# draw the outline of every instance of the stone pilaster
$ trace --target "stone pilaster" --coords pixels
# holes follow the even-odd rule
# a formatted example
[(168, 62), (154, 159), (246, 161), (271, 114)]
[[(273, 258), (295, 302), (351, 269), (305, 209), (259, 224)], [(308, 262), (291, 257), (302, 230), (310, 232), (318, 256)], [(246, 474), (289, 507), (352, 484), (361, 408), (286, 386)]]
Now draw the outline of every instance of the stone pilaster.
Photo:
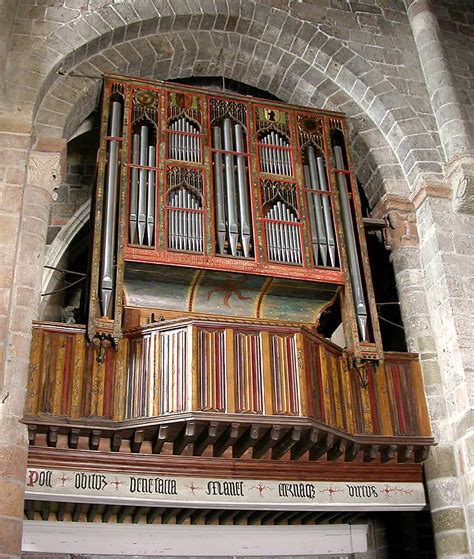
[(375, 209), (376, 216), (387, 219), (386, 241), (391, 250), (409, 349), (419, 353), (434, 436), (438, 442), (425, 466), (438, 558), (471, 557), (469, 531), (472, 527), (472, 471), (472, 438), (469, 434), (469, 390), (472, 395), (472, 376), (464, 347), (469, 340), (472, 321), (467, 310), (472, 304), (471, 296), (465, 288), (472, 273), (472, 256), (462, 255), (462, 250), (469, 250), (463, 237), (473, 227), (467, 223), (470, 217), (456, 215), (451, 206), (450, 191), (446, 186), (436, 184), (420, 186), (411, 201), (393, 197), (384, 197)]
[[(21, 423), (27, 379), (32, 320), (37, 318), (46, 235), (52, 195), (61, 178), (65, 143), (61, 141), (48, 141), (42, 140), (30, 153), (24, 148), (16, 159), (11, 159), (10, 163), (16, 162), (16, 177), (23, 179), (17, 186), (20, 199), (15, 214), (20, 217), (10, 243), (15, 249), (10, 264), (9, 304), (5, 310), (5, 323), (0, 335), (4, 342), (3, 381), (0, 402), (0, 508), (0, 557), (20, 557), (23, 516), (24, 482), (27, 459), (27, 444), (26, 429)], [(23, 138), (25, 148), (29, 141), (29, 136), (25, 134)], [(14, 200), (6, 198), (5, 207)]]

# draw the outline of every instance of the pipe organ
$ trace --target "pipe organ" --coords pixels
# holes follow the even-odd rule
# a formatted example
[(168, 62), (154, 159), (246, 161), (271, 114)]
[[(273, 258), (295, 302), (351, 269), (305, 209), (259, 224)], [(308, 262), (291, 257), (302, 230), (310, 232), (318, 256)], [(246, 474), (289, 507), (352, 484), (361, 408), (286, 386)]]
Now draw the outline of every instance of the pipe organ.
[(105, 80), (102, 143), (107, 162), (99, 175), (96, 212), (96, 231), (101, 231), (94, 244), (94, 262), (101, 267), (99, 277), (93, 277), (89, 327), (90, 336), (113, 329), (113, 338), (119, 338), (125, 274), (140, 262), (151, 265), (212, 270), (237, 276), (248, 274), (284, 278), (337, 286), (341, 292), (343, 317), (348, 349), (357, 357), (381, 358), (381, 346), (368, 270), (358, 199), (351, 170), (343, 115), (310, 110), (278, 103), (162, 83), (150, 83), (110, 76)]
[[(127, 494), (127, 480), (117, 477), (122, 469), (132, 476), (183, 476), (186, 492), (175, 509), (159, 494), (151, 494), (147, 522), (199, 517), (204, 485), (201, 478), (247, 478), (258, 504), (270, 481), (322, 483), (319, 493), (334, 491), (334, 482), (382, 484), (377, 500), (333, 502), (333, 494), (300, 504), (291, 498), (280, 511), (272, 493), (270, 507), (284, 519), (314, 517), (339, 511), (387, 507), (391, 483), (402, 507), (414, 507), (413, 488), (421, 495), (417, 508), (424, 507), (421, 464), (433, 443), (417, 356), (382, 351), (358, 198), (347, 143), (347, 130), (343, 115), (197, 88), (112, 75), (104, 78), (100, 143), (93, 214), (87, 325), (40, 322), (34, 325), (25, 417), (30, 439), (29, 467), (49, 468), (57, 478), (59, 498), (76, 503), (77, 493), (65, 497), (66, 470), (97, 470), (108, 478), (109, 496), (88, 495), (93, 511), (109, 498), (118, 506), (117, 521), (122, 523), (134, 503), (144, 512), (143, 495)], [(346, 348), (333, 343), (317, 331), (324, 311), (339, 306)], [(251, 502), (234, 497), (213, 502), (208, 522), (222, 508), (240, 518), (255, 518)], [(45, 510), (37, 493), (35, 507)], [(199, 501), (194, 512), (189, 499)]]

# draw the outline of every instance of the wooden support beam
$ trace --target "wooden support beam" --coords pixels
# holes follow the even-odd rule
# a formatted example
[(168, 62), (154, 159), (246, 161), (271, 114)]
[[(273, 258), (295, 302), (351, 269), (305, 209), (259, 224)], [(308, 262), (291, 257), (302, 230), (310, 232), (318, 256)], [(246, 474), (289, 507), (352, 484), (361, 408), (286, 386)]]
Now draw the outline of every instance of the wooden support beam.
[(189, 509), (184, 509), (176, 515), (176, 524), (181, 524), (193, 514), (194, 509), (191, 509), (187, 508)]
[(182, 454), (187, 445), (192, 444), (195, 440), (198, 435), (198, 431), (197, 426), (195, 422), (191, 421), (186, 423), (176, 439), (173, 446), (173, 454), (178, 455)]
[(156, 519), (161, 516), (165, 510), (165, 508), (163, 507), (154, 507), (150, 509), (150, 510), (147, 514), (147, 524), (153, 524)]
[(56, 447), (57, 443), (58, 431), (58, 427), (54, 426), (50, 426), (48, 430), (47, 437), (47, 443), (48, 447)]
[(139, 429), (134, 431), (132, 439), (130, 444), (131, 448), (132, 453), (139, 453), (143, 442), (144, 440), (144, 431), (143, 429)]
[(94, 522), (95, 516), (96, 516), (99, 505), (95, 503), (94, 503), (92, 504), (91, 504), (88, 511), (87, 512), (87, 521), (90, 522)]
[(71, 518), (73, 522), (77, 522), (78, 521), (82, 511), (82, 504), (78, 503), (77, 502), (74, 506)]
[(233, 522), (234, 517), (240, 512), (238, 509), (228, 509), (224, 511), (223, 511), (221, 515), (219, 517), (219, 524), (223, 525)]
[(35, 425), (28, 425), (28, 439), (29, 445), (33, 446), (35, 444), (36, 438), (37, 426)]
[(260, 439), (254, 447), (252, 453), (252, 458), (256, 459), (260, 458), (271, 448), (277, 443), (280, 437), (281, 425), (275, 425), (270, 428), (267, 431)]
[(161, 517), (161, 523), (164, 524), (168, 524), (170, 520), (178, 514), (182, 509), (178, 508), (167, 508), (163, 513)]
[(142, 516), (146, 515), (150, 511), (150, 507), (139, 507), (137, 506), (134, 511), (132, 517), (132, 523), (134, 524), (138, 524)]
[(246, 451), (248, 449), (255, 446), (259, 439), (261, 427), (257, 425), (252, 425), (247, 429), (235, 443), (233, 446), (233, 458), (240, 458)]
[(333, 447), (328, 450), (327, 455), (327, 460), (330, 461), (334, 461), (346, 452), (347, 442), (343, 439), (339, 439), (334, 445)]
[(301, 437), (302, 429), (299, 425), (290, 429), (275, 445), (272, 449), (272, 459), (279, 459), (284, 455), (297, 443), (298, 443)]
[(111, 451), (114, 452), (119, 452), (120, 450), (121, 445), (122, 441), (122, 436), (121, 434), (116, 432), (117, 433), (114, 433), (111, 439)]
[(191, 518), (191, 524), (196, 524), (198, 520), (206, 516), (206, 515), (209, 511), (209, 509), (203, 508), (199, 508), (201, 509), (197, 509), (192, 513)]
[(261, 523), (263, 526), (263, 524), (267, 525), (274, 524), (277, 519), (281, 516), (287, 513), (285, 512), (287, 511), (267, 511), (267, 515), (261, 519)]
[(290, 516), (287, 523), (292, 525), (301, 523), (308, 515), (313, 514), (314, 511), (299, 511), (294, 514)]
[(118, 513), (121, 507), (118, 505), (107, 505), (104, 510), (102, 514), (102, 522), (105, 523), (109, 522), (110, 518), (114, 515), (118, 515)]
[(90, 434), (89, 441), (89, 448), (92, 450), (98, 450), (99, 444), (100, 444), (101, 432), (100, 430), (92, 430)]
[(68, 447), (71, 449), (77, 449), (78, 443), (79, 442), (80, 430), (76, 428), (71, 428), (68, 435)]
[(309, 461), (316, 461), (325, 454), (333, 447), (334, 443), (334, 434), (328, 433), (323, 436), (309, 451)]
[(302, 519), (301, 523), (305, 525), (311, 524), (315, 524), (318, 520), (323, 518), (327, 513), (326, 512), (316, 511), (311, 511), (309, 514)]
[(219, 457), (238, 439), (240, 430), (240, 423), (231, 423), (219, 438), (214, 444), (213, 453), (215, 457)]
[(218, 520), (220, 516), (225, 510), (226, 509), (210, 509), (206, 515), (205, 520), (205, 524), (211, 524), (214, 520)]
[(246, 522), (248, 518), (253, 511), (251, 510), (245, 510), (243, 511), (239, 511), (239, 513), (235, 516), (234, 517), (234, 525), (242, 522)]
[(397, 447), (396, 445), (388, 445), (381, 449), (381, 462), (384, 463), (388, 462), (394, 459), (395, 455), (396, 455)]
[(63, 502), (59, 502), (58, 510), (57, 511), (56, 515), (57, 521), (63, 521), (67, 503)]
[(42, 520), (47, 521), (49, 517), (49, 503), (48, 501), (45, 501), (41, 502), (41, 516)]
[(196, 440), (193, 446), (193, 455), (198, 456), (202, 455), (206, 448), (217, 440), (219, 429), (219, 422), (210, 422), (208, 426), (203, 429), (201, 433)]
[(269, 511), (267, 510), (256, 510), (258, 511), (253, 511), (251, 515), (249, 515), (247, 522), (250, 525), (254, 525), (261, 521), (261, 519), (267, 515)]
[(414, 446), (412, 445), (409, 445), (398, 448), (397, 457), (397, 461), (400, 463), (404, 463), (408, 462), (414, 450)]
[(299, 442), (295, 444), (291, 450), (291, 460), (298, 460), (302, 456), (311, 448), (317, 443), (319, 437), (319, 433), (317, 429), (310, 429), (304, 434)]
[(29, 500), (26, 500), (25, 503), (25, 513), (28, 520), (34, 520), (34, 505), (33, 501)]
[(345, 460), (346, 462), (350, 462), (356, 459), (360, 450), (360, 444), (352, 442), (353, 443), (348, 443), (345, 453)]
[(158, 454), (162, 451), (164, 444), (168, 439), (169, 433), (169, 425), (160, 425), (155, 436), (153, 443), (153, 450), (152, 448), (154, 454)]
[(426, 446), (422, 446), (422, 447), (417, 448), (415, 452), (415, 462), (418, 463), (424, 462), (428, 457), (429, 455), (430, 447)]
[(368, 445), (364, 450), (364, 454), (363, 461), (366, 462), (372, 462), (377, 456), (378, 451), (379, 449), (379, 445)]
[(117, 514), (117, 522), (119, 523), (123, 523), (126, 517), (132, 515), (134, 507), (132, 506), (121, 506), (119, 511)]

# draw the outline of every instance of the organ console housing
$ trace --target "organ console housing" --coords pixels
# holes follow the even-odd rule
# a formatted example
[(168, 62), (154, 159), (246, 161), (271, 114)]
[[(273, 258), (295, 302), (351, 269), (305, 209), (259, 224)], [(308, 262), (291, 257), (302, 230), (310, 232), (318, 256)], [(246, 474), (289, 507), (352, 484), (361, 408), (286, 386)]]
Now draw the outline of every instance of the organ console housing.
[[(344, 115), (221, 92), (118, 76), (105, 76), (101, 112), (101, 134), (93, 212), (88, 320), (84, 326), (41, 322), (34, 325), (26, 419), (30, 434), (30, 463), (41, 466), (64, 455), (79, 464), (78, 448), (93, 462), (99, 449), (104, 468), (119, 454), (130, 464), (147, 454), (156, 464), (186, 473), (201, 464), (201, 476), (213, 471), (220, 464), (245, 464), (251, 477), (320, 479), (328, 474), (328, 465), (335, 463), (346, 476), (362, 480), (421, 480), (421, 465), (432, 441), (417, 356), (410, 354), (384, 352), (380, 335), (355, 178), (352, 173)], [(345, 340), (344, 348), (330, 341), (320, 327), (321, 315), (329, 309), (340, 310)], [(279, 461), (281, 474), (271, 465)]]

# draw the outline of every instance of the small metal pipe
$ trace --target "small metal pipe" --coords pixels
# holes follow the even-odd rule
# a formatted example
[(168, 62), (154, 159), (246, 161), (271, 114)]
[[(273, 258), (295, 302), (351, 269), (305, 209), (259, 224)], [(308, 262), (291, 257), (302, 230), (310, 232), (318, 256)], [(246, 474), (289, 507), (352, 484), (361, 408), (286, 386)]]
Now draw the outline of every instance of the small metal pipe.
[[(318, 194), (312, 195), (315, 216), (317, 233), (319, 241), (319, 250), (323, 266), (327, 266), (328, 246), (326, 232), (324, 225), (324, 221), (322, 213), (321, 205)], [(313, 146), (307, 146), (307, 156), (309, 165), (311, 190), (319, 190), (318, 185), (318, 174), (315, 154)]]
[[(219, 152), (213, 152), (215, 191), (215, 205), (217, 234), (217, 240), (218, 250), (220, 254), (225, 254), (226, 223), (225, 222), (225, 208), (223, 184), (224, 184), (222, 165), (222, 154)], [(213, 147), (216, 149), (222, 149), (222, 140), (220, 127), (215, 126), (212, 130), (213, 138)]]
[[(147, 170), (142, 168), (139, 173), (138, 204), (138, 241), (140, 245), (144, 245), (144, 239), (146, 228), (146, 212), (147, 182), (148, 174)], [(140, 165), (144, 167), (147, 165), (148, 153), (148, 126), (142, 125), (140, 131)]]
[[(331, 264), (334, 268), (336, 265), (336, 245), (333, 220), (331, 210), (331, 204), (328, 195), (321, 195), (324, 221), (327, 237), (327, 242)], [(321, 190), (327, 192), (328, 190), (326, 175), (326, 171), (323, 158), (319, 157), (316, 159), (320, 186)]]
[[(238, 232), (238, 223), (236, 201), (235, 176), (234, 173), (234, 157), (232, 153), (225, 153), (225, 168), (227, 209), (229, 244), (233, 256), (237, 256)], [(225, 118), (223, 122), (224, 126), (224, 149), (228, 152), (233, 151), (232, 122), (230, 118)]]
[(178, 244), (177, 248), (180, 250), (183, 250), (183, 231), (184, 227), (183, 212), (181, 209), (183, 206), (183, 190), (179, 188), (178, 193), (178, 207), (181, 208), (177, 210), (177, 226)]
[[(114, 261), (115, 255), (117, 216), (118, 179), (119, 175), (118, 171), (119, 163), (119, 142), (116, 140), (109, 140), (109, 158), (106, 175), (104, 198), (104, 215), (101, 260), (100, 289), (101, 315), (113, 318), (113, 293), (115, 286)], [(110, 137), (119, 137), (121, 132), (122, 114), (122, 105), (118, 102), (114, 100), (111, 104), (110, 121)]]
[[(130, 202), (129, 211), (129, 234), (130, 242), (134, 245), (137, 241), (137, 220), (138, 186), (138, 180), (139, 172), (136, 167), (132, 167), (130, 173), (130, 197), (129, 204)], [(131, 161), (132, 165), (139, 165), (140, 134), (133, 133), (132, 138), (132, 148)]]
[[(155, 218), (155, 169), (149, 169), (148, 174), (147, 206), (147, 238), (149, 247), (153, 245), (154, 228)], [(155, 146), (149, 146), (148, 161), (148, 167), (155, 167)]]
[[(241, 155), (237, 155), (237, 176), (239, 200), (241, 241), (243, 253), (245, 257), (250, 257), (250, 252), (251, 232), (249, 210), (249, 193), (247, 175), (245, 163), (245, 156)], [(235, 128), (236, 151), (241, 152), (245, 151), (244, 133), (242, 125), (236, 123)]]
[[(361, 340), (368, 340), (367, 324), (368, 324), (367, 310), (360, 268), (354, 227), (348, 192), (346, 175), (336, 172), (336, 176), (339, 193), (343, 226), (345, 237), (352, 288), (356, 310), (357, 323)], [(333, 146), (336, 169), (345, 169), (342, 150), (339, 146)]]

